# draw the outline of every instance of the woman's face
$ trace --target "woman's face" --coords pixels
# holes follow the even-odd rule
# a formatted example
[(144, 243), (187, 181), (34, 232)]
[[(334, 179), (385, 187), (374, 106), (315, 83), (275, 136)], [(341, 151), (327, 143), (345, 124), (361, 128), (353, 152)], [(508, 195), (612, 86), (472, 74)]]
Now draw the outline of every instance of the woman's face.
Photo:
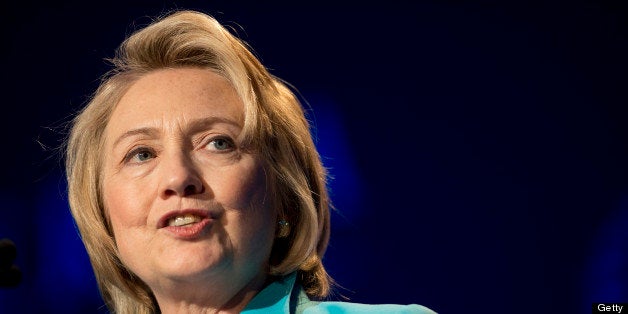
[(154, 290), (178, 282), (227, 282), (236, 287), (264, 277), (273, 241), (277, 214), (267, 198), (266, 178), (262, 164), (256, 155), (241, 149), (237, 139), (242, 129), (244, 117), (243, 104), (231, 84), (225, 79), (209, 70), (191, 68), (158, 70), (147, 74), (133, 84), (117, 106), (106, 129), (103, 174), (103, 193), (106, 210), (110, 218), (121, 261)]

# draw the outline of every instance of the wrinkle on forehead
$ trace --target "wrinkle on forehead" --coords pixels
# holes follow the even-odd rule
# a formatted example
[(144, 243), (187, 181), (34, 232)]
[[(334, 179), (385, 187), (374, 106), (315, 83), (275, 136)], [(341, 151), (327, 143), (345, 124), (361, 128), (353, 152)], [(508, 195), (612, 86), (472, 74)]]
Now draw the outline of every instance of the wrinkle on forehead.
[(109, 122), (108, 129), (115, 129), (114, 134), (107, 134), (116, 137), (132, 129), (145, 128), (159, 128), (165, 131), (183, 131), (194, 119), (215, 117), (233, 121), (242, 129), (244, 122), (244, 105), (237, 92), (228, 80), (210, 70), (197, 68), (183, 68), (159, 70), (148, 74), (134, 82), (120, 100), (115, 109)]

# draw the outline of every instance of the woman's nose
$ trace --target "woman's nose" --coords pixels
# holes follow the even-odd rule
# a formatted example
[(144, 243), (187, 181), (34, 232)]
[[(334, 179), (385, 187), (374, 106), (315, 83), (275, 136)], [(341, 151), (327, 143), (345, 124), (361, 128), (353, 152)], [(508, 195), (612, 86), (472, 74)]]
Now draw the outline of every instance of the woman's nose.
[(167, 198), (175, 195), (182, 197), (203, 193), (205, 189), (201, 176), (195, 167), (191, 159), (183, 154), (175, 154), (177, 155), (167, 156), (162, 155), (162, 180), (160, 189), (160, 193), (163, 198)]

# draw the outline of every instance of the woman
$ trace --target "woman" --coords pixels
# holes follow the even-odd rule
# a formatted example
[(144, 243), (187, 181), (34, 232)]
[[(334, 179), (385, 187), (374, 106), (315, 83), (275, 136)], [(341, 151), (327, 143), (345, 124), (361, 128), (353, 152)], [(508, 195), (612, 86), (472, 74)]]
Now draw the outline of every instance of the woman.
[(314, 302), (329, 295), (331, 281), (321, 262), (329, 237), (329, 201), (326, 189), (326, 174), (311, 138), (303, 110), (291, 91), (268, 72), (243, 44), (211, 17), (197, 12), (185, 11), (172, 14), (133, 34), (122, 44), (114, 61), (115, 69), (106, 75), (91, 101), (75, 119), (68, 142), (66, 167), (71, 209), (90, 257), (103, 298), (114, 313), (207, 313), (292, 313), (381, 312), (432, 313), (419, 305), (365, 305), (337, 302)]

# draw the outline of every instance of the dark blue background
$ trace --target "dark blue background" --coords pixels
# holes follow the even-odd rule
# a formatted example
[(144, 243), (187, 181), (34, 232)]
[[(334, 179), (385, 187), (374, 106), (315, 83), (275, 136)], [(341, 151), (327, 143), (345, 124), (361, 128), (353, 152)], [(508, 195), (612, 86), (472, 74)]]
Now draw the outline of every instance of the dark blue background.
[(63, 138), (63, 125), (97, 87), (99, 77), (110, 67), (103, 61), (136, 26), (146, 25), (151, 17), (175, 8), (201, 9), (231, 27), (248, 42), (271, 72), (296, 86), (312, 108), (308, 113), (316, 128), (317, 144), (333, 178), (330, 187), (338, 213), (334, 213), (332, 238), (325, 262), (341, 288), (336, 291), (359, 303), (420, 303), (442, 313), (588, 313), (592, 302), (628, 302), (628, 193), (627, 168), (628, 6), (622, 1), (425, 1), (412, 5), (390, 0), (373, 4), (321, 2), (260, 4), (222, 1), (104, 1), (91, 5), (89, 1), (5, 2), (0, 5), (1, 67), (0, 132), (3, 136), (0, 236), (16, 242), (24, 281), (17, 289), (0, 288), (0, 313), (105, 313), (90, 267), (67, 208), (61, 156), (56, 150)]

